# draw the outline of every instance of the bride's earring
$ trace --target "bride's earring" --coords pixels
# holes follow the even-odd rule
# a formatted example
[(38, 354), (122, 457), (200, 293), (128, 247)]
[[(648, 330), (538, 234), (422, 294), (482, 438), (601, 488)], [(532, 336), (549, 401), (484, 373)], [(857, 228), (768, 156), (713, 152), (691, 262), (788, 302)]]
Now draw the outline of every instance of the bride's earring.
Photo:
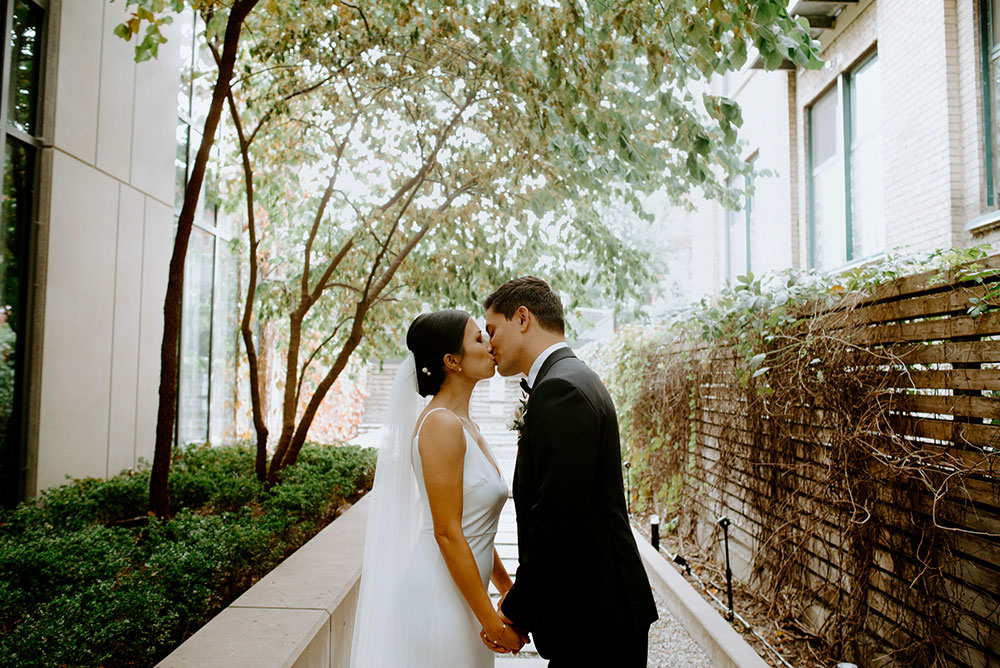
[(457, 369), (457, 372), (461, 373), (462, 372), (462, 368), (460, 365)]

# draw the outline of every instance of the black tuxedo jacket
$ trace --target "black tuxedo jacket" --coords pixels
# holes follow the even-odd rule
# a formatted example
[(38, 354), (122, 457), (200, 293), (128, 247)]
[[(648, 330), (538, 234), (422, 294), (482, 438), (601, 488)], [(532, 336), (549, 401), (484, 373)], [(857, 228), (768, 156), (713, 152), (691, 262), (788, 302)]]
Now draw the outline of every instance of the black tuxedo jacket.
[(620, 637), (633, 637), (658, 618), (649, 583), (628, 522), (623, 485), (618, 424), (613, 402), (598, 376), (565, 347), (552, 353), (542, 366), (528, 399), (517, 455), (513, 486), (517, 523), (519, 563), (514, 584), (504, 600), (502, 611), (516, 626), (531, 632), (537, 651), (545, 658), (556, 657), (592, 644), (614, 644)]

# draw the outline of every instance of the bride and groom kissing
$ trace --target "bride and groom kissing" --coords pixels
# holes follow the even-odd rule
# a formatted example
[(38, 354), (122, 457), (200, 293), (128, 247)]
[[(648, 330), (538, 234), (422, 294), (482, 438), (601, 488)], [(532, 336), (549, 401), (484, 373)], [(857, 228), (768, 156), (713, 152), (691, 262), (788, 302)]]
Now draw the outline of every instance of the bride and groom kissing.
[[(529, 276), (508, 281), (485, 300), (485, 335), (470, 315), (455, 309), (422, 314), (413, 321), (405, 337), (410, 354), (396, 375), (372, 490), (350, 664), (357, 668), (475, 668), (493, 666), (495, 655), (519, 651), (530, 638), (549, 666), (646, 666), (648, 626), (658, 618), (651, 592), (629, 525), (624, 498), (618, 425), (612, 400), (599, 377), (574, 355), (565, 342), (563, 304), (545, 281)], [(493, 545), (508, 487), (484, 438), (469, 416), (469, 402), (476, 383), (494, 375), (525, 374), (528, 396), (519, 435), (513, 486), (518, 545), (518, 566), (513, 581)], [(502, 597), (495, 608), (487, 591), (491, 581)]]

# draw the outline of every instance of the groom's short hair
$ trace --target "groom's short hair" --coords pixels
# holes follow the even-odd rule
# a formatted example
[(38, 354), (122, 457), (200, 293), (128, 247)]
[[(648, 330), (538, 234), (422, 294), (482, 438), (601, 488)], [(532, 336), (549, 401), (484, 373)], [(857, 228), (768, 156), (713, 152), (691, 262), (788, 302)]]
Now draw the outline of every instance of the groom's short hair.
[(509, 321), (520, 306), (525, 306), (535, 317), (542, 328), (551, 332), (564, 334), (565, 328), (562, 302), (558, 296), (543, 279), (532, 276), (523, 276), (509, 281), (493, 292), (483, 303), (485, 309), (502, 315)]

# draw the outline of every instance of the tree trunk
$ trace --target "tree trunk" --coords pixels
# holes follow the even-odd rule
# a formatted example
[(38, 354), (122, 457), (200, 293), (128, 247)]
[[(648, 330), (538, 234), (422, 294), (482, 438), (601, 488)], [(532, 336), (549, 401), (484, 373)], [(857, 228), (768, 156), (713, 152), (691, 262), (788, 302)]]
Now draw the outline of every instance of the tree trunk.
[(299, 351), (301, 347), (301, 333), (302, 323), (308, 308), (308, 303), (301, 303), (291, 314), (289, 320), (289, 341), (285, 364), (286, 364), (285, 382), (282, 409), (282, 428), (269, 469), (268, 478), (269, 483), (273, 485), (278, 470), (283, 467), (282, 463), (295, 431), (297, 407), (295, 392), (299, 360)]
[(364, 315), (356, 321), (356, 326), (346, 342), (333, 366), (317, 387), (307, 406), (280, 464), (280, 468), (275, 468), (272, 460), (271, 485), (275, 482), (278, 469), (296, 464), (298, 454), (305, 442), (313, 420), (326, 395), (345, 367), (349, 359), (362, 340), (362, 326)]
[(240, 0), (233, 5), (228, 18), (218, 76), (203, 130), (202, 141), (186, 188), (184, 202), (178, 221), (176, 237), (169, 268), (167, 292), (164, 303), (164, 327), (161, 348), (161, 362), (155, 448), (150, 482), (149, 507), (159, 518), (169, 515), (169, 500), (168, 479), (177, 409), (180, 321), (185, 261), (196, 208), (201, 192), (208, 160), (232, 77), (243, 21), (259, 0)]
[[(241, 320), (240, 330), (247, 356), (251, 397), (252, 417), (257, 438), (255, 464), (255, 473), (260, 482), (266, 482), (267, 466), (267, 448), (268, 432), (263, 416), (261, 396), (261, 387), (258, 358), (251, 331), (254, 302), (258, 281), (258, 265), (257, 254), (259, 243), (256, 234), (254, 208), (255, 204), (252, 166), (249, 153), (249, 141), (245, 134), (231, 89), (227, 99), (240, 144), (240, 150), (244, 174), (249, 241), (249, 272), (243, 316)], [(217, 53), (213, 51), (219, 61)]]

